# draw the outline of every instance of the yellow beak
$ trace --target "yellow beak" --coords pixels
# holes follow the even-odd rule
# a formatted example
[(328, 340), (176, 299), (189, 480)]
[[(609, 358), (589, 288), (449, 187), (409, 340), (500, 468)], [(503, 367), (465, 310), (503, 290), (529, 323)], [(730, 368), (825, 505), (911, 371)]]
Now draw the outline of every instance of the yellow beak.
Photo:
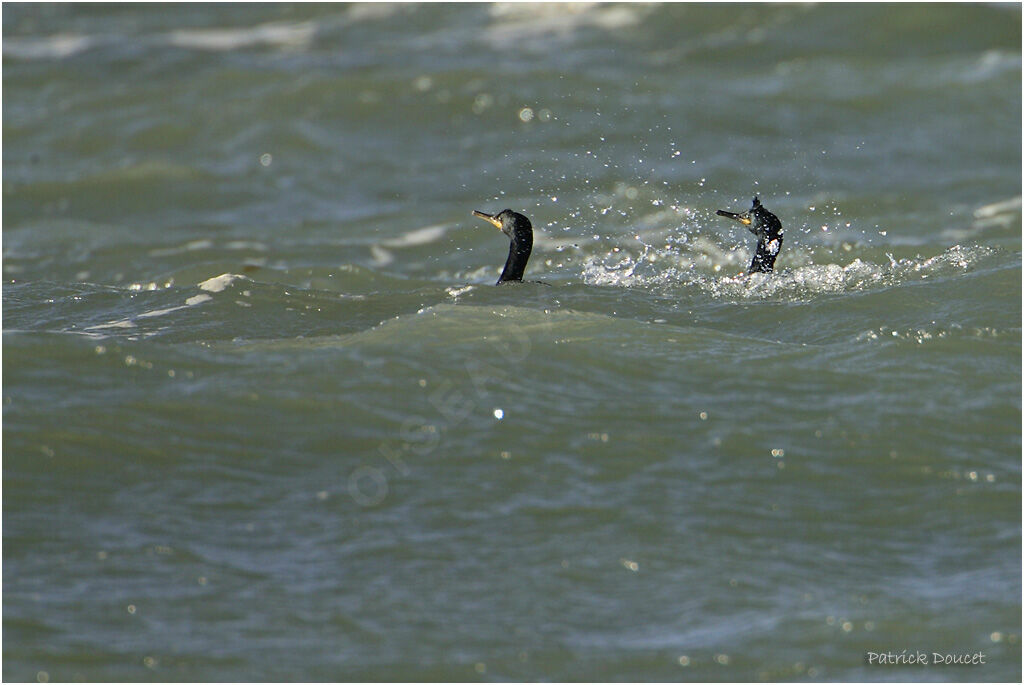
[(489, 222), (499, 229), (501, 229), (502, 225), (501, 221), (492, 216), (485, 213), (477, 210), (473, 210), (472, 214), (477, 217), (485, 220)]
[(746, 226), (748, 226), (752, 223), (752, 219), (747, 216), (724, 210), (717, 210), (715, 214), (736, 220)]

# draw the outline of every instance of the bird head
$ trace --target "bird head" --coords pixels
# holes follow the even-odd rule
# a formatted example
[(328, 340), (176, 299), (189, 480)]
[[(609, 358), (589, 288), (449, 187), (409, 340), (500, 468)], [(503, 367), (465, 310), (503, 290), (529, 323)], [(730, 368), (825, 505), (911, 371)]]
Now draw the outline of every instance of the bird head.
[(718, 209), (715, 214), (735, 220), (747, 227), (753, 232), (758, 233), (763, 230), (782, 232), (781, 224), (775, 215), (762, 206), (757, 196), (754, 196), (750, 210), (740, 213), (736, 213)]
[(495, 215), (491, 215), (477, 210), (473, 210), (473, 215), (487, 221), (502, 231), (514, 242), (523, 242), (528, 239), (532, 242), (532, 225), (529, 219), (525, 216), (509, 209), (505, 209)]

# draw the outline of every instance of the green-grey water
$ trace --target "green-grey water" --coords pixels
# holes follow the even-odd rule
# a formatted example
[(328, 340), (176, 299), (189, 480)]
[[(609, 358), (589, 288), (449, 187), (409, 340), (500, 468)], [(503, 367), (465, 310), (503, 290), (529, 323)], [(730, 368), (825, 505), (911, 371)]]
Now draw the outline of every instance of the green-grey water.
[[(1021, 680), (1021, 10), (1019, 5), (389, 5), (3, 5), (3, 676), (5, 680)], [(754, 238), (715, 209), (746, 210), (755, 193), (786, 227), (776, 273), (742, 278)], [(509, 241), (470, 210), (525, 212), (537, 233), (525, 284), (494, 287)], [(929, 663), (878, 664), (872, 653), (925, 654)], [(935, 664), (933, 654), (985, 655), (977, 666)]]

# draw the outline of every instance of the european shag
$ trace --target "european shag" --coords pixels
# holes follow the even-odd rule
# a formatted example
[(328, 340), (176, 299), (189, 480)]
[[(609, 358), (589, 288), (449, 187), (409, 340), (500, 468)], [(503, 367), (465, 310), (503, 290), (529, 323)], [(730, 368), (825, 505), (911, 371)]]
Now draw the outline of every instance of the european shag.
[(716, 210), (718, 215), (730, 218), (738, 221), (747, 227), (758, 239), (756, 251), (747, 273), (768, 273), (772, 272), (776, 258), (780, 251), (783, 238), (783, 231), (782, 224), (776, 216), (761, 205), (759, 199), (755, 196), (750, 210), (739, 214), (722, 210)]
[(508, 257), (503, 270), (496, 284), (500, 285), (505, 282), (522, 282), (527, 262), (532, 251), (533, 237), (533, 232), (530, 220), (525, 216), (509, 209), (506, 209), (493, 216), (475, 209), (472, 214), (489, 222), (498, 228), (510, 238), (510, 247)]

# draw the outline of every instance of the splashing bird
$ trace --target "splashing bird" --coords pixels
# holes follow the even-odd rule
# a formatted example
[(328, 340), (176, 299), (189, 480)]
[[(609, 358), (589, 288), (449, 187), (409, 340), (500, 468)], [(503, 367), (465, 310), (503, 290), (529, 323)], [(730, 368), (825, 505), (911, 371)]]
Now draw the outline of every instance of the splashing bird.
[(717, 210), (716, 214), (735, 220), (746, 226), (758, 239), (755, 254), (747, 273), (769, 273), (773, 271), (775, 261), (780, 251), (783, 238), (783, 228), (780, 220), (760, 203), (759, 199), (755, 196), (750, 210), (742, 213), (735, 213), (723, 210)]
[(509, 253), (503, 270), (496, 284), (500, 285), (506, 282), (521, 282), (532, 249), (533, 239), (533, 231), (531, 222), (527, 217), (509, 209), (505, 209), (497, 214), (492, 215), (476, 210), (471, 213), (475, 216), (485, 220), (498, 228), (509, 237), (510, 241)]

